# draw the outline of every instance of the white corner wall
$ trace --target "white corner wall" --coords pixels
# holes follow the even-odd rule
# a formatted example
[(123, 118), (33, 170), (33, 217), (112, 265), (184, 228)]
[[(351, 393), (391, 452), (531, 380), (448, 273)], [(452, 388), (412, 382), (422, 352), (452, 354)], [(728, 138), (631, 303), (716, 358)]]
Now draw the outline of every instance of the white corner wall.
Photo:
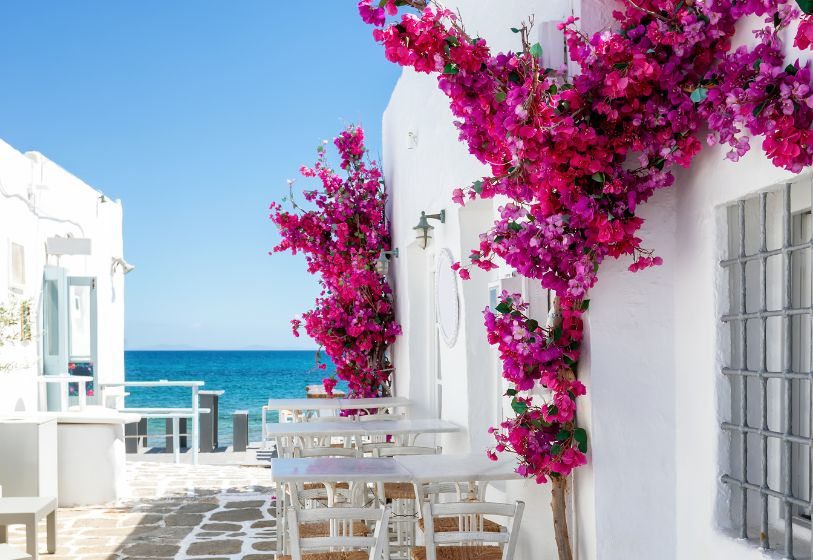
[[(97, 284), (98, 358), (96, 366), (100, 382), (124, 379), (124, 281), (121, 269), (114, 273), (111, 267), (113, 258), (123, 257), (122, 222), (122, 207), (120, 202), (100, 198), (101, 194), (38, 152), (21, 153), (0, 140), (0, 301), (11, 297), (31, 301), (31, 322), (33, 339), (29, 342), (0, 347), (0, 361), (15, 363), (12, 371), (0, 374), (0, 413), (37, 410), (37, 392), (35, 377), (42, 373), (40, 346), (42, 341), (42, 289), (43, 273), (45, 265), (59, 265), (66, 269), (69, 276), (95, 276)], [(55, 236), (87, 237), (92, 240), (92, 254), (88, 256), (47, 256), (45, 247), (46, 239)], [(11, 242), (25, 246), (25, 282), (23, 286), (10, 286), (10, 246)]]

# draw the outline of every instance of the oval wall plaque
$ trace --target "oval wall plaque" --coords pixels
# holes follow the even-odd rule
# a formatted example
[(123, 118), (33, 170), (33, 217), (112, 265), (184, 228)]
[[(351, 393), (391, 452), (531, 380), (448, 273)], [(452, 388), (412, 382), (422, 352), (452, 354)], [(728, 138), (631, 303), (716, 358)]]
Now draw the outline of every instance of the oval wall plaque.
[(458, 275), (451, 268), (453, 261), (452, 255), (449, 249), (443, 249), (438, 255), (436, 259), (435, 290), (436, 318), (442, 337), (448, 347), (454, 346), (458, 335), (460, 314), (458, 291)]

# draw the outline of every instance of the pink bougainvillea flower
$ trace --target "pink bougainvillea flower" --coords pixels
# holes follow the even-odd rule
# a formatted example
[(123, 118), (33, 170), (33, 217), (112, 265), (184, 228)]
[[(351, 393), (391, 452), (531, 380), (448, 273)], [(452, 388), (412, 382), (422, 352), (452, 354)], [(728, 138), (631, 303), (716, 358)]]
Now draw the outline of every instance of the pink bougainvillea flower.
[(794, 41), (794, 46), (802, 50), (809, 49), (813, 41), (813, 16), (806, 16), (801, 19), (798, 28)]

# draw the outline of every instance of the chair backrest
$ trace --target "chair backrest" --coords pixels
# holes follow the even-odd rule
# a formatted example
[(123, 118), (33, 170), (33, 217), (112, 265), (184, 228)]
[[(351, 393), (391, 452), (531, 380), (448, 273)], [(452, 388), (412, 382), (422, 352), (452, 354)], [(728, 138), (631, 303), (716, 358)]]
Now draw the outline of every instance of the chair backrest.
[[(369, 550), (369, 560), (378, 560), (382, 557), (390, 513), (390, 509), (368, 508), (321, 508), (306, 510), (288, 508), (291, 560), (302, 560), (302, 552), (310, 550)], [(311, 537), (301, 538), (299, 532), (300, 523), (319, 522), (328, 521), (337, 534), (324, 537)], [(375, 528), (372, 536), (356, 536), (352, 534), (354, 521), (375, 521)]]
[(357, 420), (362, 422), (371, 421), (392, 420), (390, 421), (402, 420), (406, 418), (406, 415), (402, 413), (384, 413), (378, 412), (380, 413), (358, 415), (356, 416)]
[[(423, 503), (423, 511), (427, 560), (437, 560), (436, 545), (493, 543), (503, 546), (502, 560), (512, 560), (515, 548), (524, 508), (524, 502), (518, 501), (513, 504), (486, 502)], [(459, 526), (464, 530), (435, 533), (434, 528), (434, 517), (454, 517), (455, 515), (465, 522)], [(503, 517), (511, 521), (507, 532), (487, 532), (482, 529), (482, 520), (485, 515)]]
[(337, 458), (341, 457), (350, 458), (357, 458), (361, 456), (358, 449), (351, 447), (295, 447), (293, 450), (293, 457), (296, 458), (323, 457), (330, 457)]
[(438, 455), (442, 453), (442, 449), (440, 446), (436, 447), (412, 446), (392, 446), (388, 447), (377, 447), (372, 449), (373, 455), (376, 457), (390, 457), (403, 456), (426, 455)]

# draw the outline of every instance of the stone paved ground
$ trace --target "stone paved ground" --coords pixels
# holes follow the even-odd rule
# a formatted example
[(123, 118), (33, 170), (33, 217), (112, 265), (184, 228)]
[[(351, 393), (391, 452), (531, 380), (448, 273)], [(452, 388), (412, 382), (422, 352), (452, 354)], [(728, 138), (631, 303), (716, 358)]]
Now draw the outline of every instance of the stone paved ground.
[[(142, 560), (162, 558), (206, 560), (271, 560), (276, 546), (276, 525), (273, 507), (274, 493), (268, 468), (230, 465), (201, 465), (197, 466), (135, 461), (128, 461), (127, 472), (131, 490), (129, 498), (107, 507), (64, 508), (58, 510), (58, 549), (55, 555), (41, 554), (41, 560)], [(24, 529), (15, 527), (10, 530), (10, 544), (24, 550)], [(45, 552), (44, 522), (40, 534), (41, 551)]]

